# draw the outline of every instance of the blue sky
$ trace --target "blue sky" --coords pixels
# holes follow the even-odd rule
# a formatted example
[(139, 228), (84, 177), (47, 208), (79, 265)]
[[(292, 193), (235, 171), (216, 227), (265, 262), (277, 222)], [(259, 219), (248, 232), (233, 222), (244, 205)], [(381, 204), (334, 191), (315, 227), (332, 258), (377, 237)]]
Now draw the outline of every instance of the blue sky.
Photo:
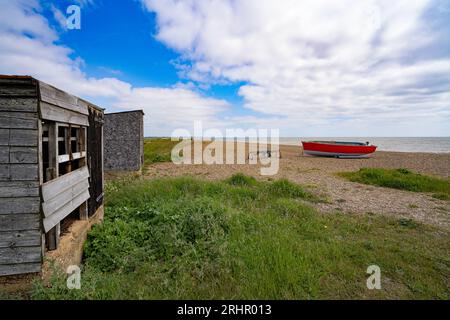
[[(179, 55), (154, 38), (156, 30), (155, 14), (145, 12), (137, 1), (109, 1), (101, 0), (95, 2), (95, 5), (87, 5), (82, 8), (82, 29), (62, 32), (60, 38), (60, 43), (68, 46), (74, 50), (74, 55), (82, 57), (86, 64), (85, 71), (91, 75), (96, 77), (119, 76), (122, 80), (132, 83), (136, 86), (170, 86), (178, 81), (177, 71), (171, 63)], [(56, 2), (46, 1), (48, 7), (53, 5), (63, 12), (71, 1), (60, 1)], [(45, 11), (46, 18), (55, 23), (51, 9)]]
[[(143, 109), (145, 113), (145, 135), (170, 135), (177, 127), (192, 130), (194, 121), (202, 121), (205, 128), (216, 128), (223, 131), (228, 128), (279, 128), (282, 136), (450, 136), (450, 1), (426, 0), (392, 2), (383, 0), (351, 1), (298, 1), (252, 0), (244, 1), (222, 0), (131, 0), (127, 1), (97, 0), (0, 0), (0, 74), (27, 74), (85, 98), (111, 111)], [(66, 29), (67, 7), (74, 4), (81, 7), (81, 30)]]

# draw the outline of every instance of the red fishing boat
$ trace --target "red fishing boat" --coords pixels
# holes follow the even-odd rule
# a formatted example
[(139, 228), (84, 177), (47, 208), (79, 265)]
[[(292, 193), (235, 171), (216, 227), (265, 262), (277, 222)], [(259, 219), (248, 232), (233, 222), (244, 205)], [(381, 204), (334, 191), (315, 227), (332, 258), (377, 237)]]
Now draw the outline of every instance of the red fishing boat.
[(369, 142), (364, 143), (356, 142), (349, 142), (327, 141), (302, 141), (303, 149), (305, 154), (317, 156), (331, 157), (342, 158), (360, 158), (367, 157), (376, 150), (377, 146), (369, 145)]

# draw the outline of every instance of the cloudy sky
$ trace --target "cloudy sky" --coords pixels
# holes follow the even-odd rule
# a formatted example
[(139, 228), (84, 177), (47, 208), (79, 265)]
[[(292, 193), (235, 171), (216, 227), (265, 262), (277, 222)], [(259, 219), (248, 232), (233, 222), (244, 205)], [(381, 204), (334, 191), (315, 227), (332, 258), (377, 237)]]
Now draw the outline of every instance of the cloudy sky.
[[(192, 129), (194, 120), (202, 120), (205, 128), (279, 128), (282, 136), (450, 136), (450, 0), (182, 0), (56, 0), (0, 0), (0, 74), (27, 74), (87, 99), (111, 111), (143, 109), (145, 113), (145, 135), (150, 136), (170, 135), (175, 128)], [(66, 25), (67, 9), (72, 3), (81, 6), (81, 30), (69, 30)]]

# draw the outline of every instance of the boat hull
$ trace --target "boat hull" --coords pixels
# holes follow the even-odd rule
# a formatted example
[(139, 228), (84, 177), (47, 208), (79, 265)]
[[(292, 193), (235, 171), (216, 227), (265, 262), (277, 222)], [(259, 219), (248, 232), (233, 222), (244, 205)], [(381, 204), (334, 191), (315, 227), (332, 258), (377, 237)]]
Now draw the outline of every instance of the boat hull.
[(363, 158), (376, 151), (377, 146), (357, 145), (348, 144), (326, 143), (306, 142), (302, 142), (305, 155), (306, 154), (316, 156), (328, 157), (351, 158)]

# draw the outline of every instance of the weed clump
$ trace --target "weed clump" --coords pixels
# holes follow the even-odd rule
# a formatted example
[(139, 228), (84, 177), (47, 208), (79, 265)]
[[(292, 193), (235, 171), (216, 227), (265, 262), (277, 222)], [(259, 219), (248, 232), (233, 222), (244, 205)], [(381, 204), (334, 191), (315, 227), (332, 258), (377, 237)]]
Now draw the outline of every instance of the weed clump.
[(415, 173), (407, 169), (363, 168), (356, 172), (348, 172), (340, 173), (339, 175), (348, 179), (351, 181), (372, 185), (411, 191), (416, 192), (434, 192), (433, 197), (444, 200), (448, 200), (450, 196), (450, 179), (442, 179)]
[(268, 193), (275, 197), (287, 197), (307, 199), (311, 200), (316, 199), (311, 193), (307, 191), (299, 185), (292, 182), (286, 179), (279, 179), (268, 185)]
[(256, 184), (256, 179), (252, 177), (244, 175), (245, 174), (239, 173), (237, 173), (233, 175), (226, 181), (231, 185), (238, 186), (252, 186)]
[(402, 218), (398, 220), (398, 224), (403, 227), (414, 229), (418, 227), (419, 226), (417, 222), (411, 219), (403, 218)]
[(218, 258), (220, 254), (220, 246), (224, 241), (229, 228), (226, 210), (220, 203), (211, 199), (199, 197), (201, 198), (190, 200), (181, 199), (172, 203), (154, 203), (135, 208), (128, 208), (124, 210), (116, 207), (111, 209), (111, 219), (106, 220), (103, 224), (93, 228), (85, 245), (84, 254), (86, 264), (103, 272), (109, 272), (113, 271), (128, 272), (134, 271), (140, 264), (151, 261), (165, 261), (169, 266), (175, 260), (193, 251), (198, 255), (210, 259)]

